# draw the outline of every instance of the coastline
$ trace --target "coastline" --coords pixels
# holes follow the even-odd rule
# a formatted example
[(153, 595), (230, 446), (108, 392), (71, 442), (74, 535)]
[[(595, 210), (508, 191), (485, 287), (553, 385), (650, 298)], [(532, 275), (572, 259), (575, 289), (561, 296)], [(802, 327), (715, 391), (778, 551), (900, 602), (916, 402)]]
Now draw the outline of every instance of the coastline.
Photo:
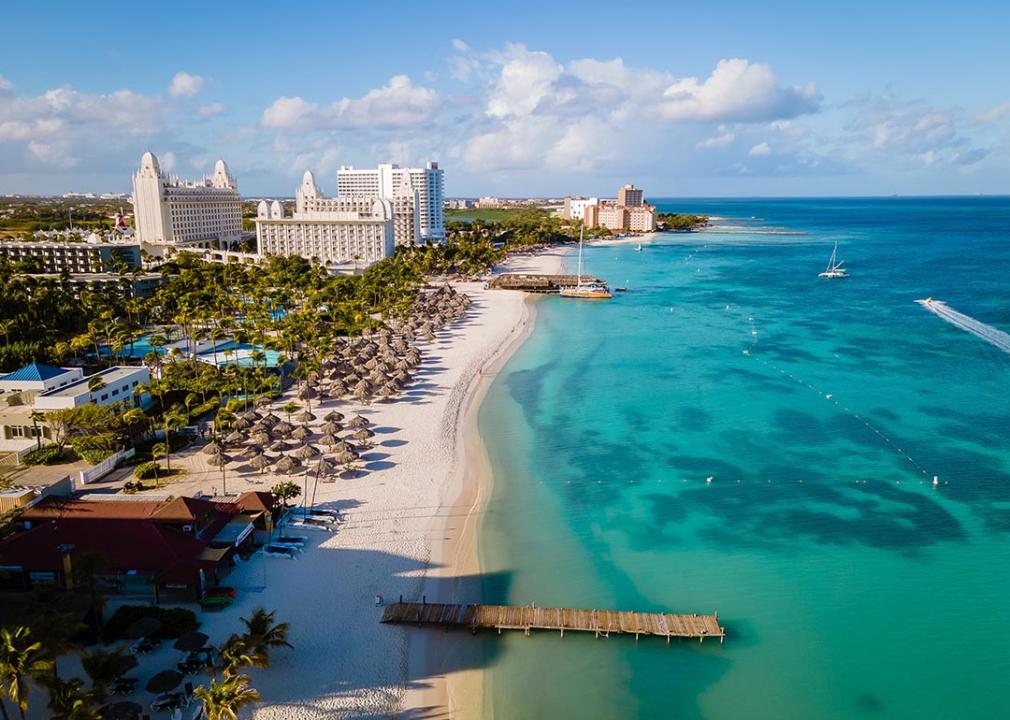
[[(478, 538), (479, 522), (491, 494), (493, 475), (485, 446), (479, 432), (478, 417), (482, 403), (497, 374), (534, 331), (538, 296), (523, 296), (517, 317), (508, 319), (509, 333), (500, 344), (492, 347), (465, 389), (464, 399), (455, 420), (455, 458), (445, 498), (446, 504), (437, 514), (448, 519), (442, 526), (443, 539), (433, 547), (431, 578), (447, 576), (453, 579), (451, 596), (432, 597), (435, 602), (467, 602), (479, 598), (481, 569)], [(445, 634), (422, 630), (414, 635), (408, 655), (408, 676), (427, 676), (430, 684), (408, 689), (399, 712), (442, 710), (450, 717), (480, 717), (483, 705), (484, 671), (481, 665), (481, 647), (462, 634)], [(496, 272), (564, 273), (566, 248), (560, 248), (530, 256), (513, 256), (505, 267), (496, 268)], [(455, 529), (448, 518), (463, 516), (461, 527)], [(444, 673), (446, 667), (457, 667), (455, 671)]]

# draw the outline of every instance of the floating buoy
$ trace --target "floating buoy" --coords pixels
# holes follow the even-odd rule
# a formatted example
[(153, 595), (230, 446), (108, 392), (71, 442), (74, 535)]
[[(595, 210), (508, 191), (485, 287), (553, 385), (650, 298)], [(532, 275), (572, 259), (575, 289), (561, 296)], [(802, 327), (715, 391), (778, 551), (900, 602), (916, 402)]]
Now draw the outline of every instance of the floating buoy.
[(825, 395), (825, 398), (830, 400), (833, 396), (833, 394), (829, 393)]
[(939, 481), (938, 476), (934, 475), (933, 477), (932, 484), (935, 487), (939, 485)]
[(714, 478), (712, 477), (714, 476), (709, 476), (708, 478), (707, 476), (706, 482), (707, 484), (711, 484)]

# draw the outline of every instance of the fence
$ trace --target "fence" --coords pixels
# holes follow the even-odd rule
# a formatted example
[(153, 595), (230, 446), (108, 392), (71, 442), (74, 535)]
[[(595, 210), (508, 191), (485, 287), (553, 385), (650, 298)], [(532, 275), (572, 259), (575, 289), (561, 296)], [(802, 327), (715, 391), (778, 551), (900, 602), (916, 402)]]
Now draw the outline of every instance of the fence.
[(135, 450), (131, 448), (124, 451), (121, 450), (110, 456), (98, 464), (88, 469), (79, 472), (78, 481), (78, 485), (84, 485), (95, 481), (103, 477), (109, 473), (124, 460), (131, 457), (135, 454)]

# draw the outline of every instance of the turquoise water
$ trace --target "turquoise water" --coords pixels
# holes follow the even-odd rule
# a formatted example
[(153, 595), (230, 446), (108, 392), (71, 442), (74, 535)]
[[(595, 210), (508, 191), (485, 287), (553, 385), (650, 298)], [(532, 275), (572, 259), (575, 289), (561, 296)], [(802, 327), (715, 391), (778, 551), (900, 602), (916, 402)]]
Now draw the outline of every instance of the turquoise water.
[[(227, 341), (216, 345), (217, 362), (220, 367), (230, 364), (248, 367), (255, 365), (250, 355), (253, 350), (263, 350), (265, 357), (265, 367), (277, 367), (279, 363), (280, 351), (264, 349), (260, 346), (248, 343), (240, 343), (236, 341)], [(198, 354), (202, 357), (212, 361), (215, 351), (209, 350)], [(227, 356), (224, 351), (232, 351)]]
[[(931, 199), (660, 202), (662, 209), (718, 214), (733, 231), (667, 236), (639, 254), (632, 246), (587, 248), (587, 269), (629, 290), (604, 303), (541, 299), (534, 334), (500, 373), (480, 410), (479, 423), (496, 480), (479, 535), (486, 602), (718, 613), (728, 632), (726, 644), (567, 636), (489, 637), (485, 713), (504, 718), (1003, 718), (1010, 705), (1010, 356), (920, 308), (913, 300), (932, 296), (994, 327), (1010, 331), (1010, 199)], [(844, 281), (819, 280), (835, 240), (852, 276)]]

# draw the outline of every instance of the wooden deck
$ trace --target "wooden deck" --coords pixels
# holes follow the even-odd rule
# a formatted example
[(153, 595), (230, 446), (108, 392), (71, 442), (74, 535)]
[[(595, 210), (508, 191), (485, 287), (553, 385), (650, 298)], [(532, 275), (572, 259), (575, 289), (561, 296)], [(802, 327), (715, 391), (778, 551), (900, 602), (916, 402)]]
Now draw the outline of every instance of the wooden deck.
[(597, 637), (609, 637), (610, 633), (634, 635), (636, 639), (643, 635), (666, 637), (668, 644), (672, 638), (698, 638), (701, 642), (707, 637), (717, 637), (722, 643), (726, 632), (719, 624), (717, 615), (645, 613), (591, 609), (546, 608), (526, 606), (474, 605), (398, 602), (385, 607), (381, 622), (396, 624), (433, 625), (468, 628), (474, 633), (481, 629), (506, 630), (522, 630), (528, 636), (534, 630), (547, 630), (560, 631), (562, 638), (565, 632), (592, 632)]
[[(558, 293), (561, 287), (576, 285), (579, 278), (575, 275), (523, 274), (515, 273), (506, 273), (494, 277), (489, 283), (489, 287), (493, 289), (501, 289), (518, 290), (533, 293)], [(582, 282), (595, 283), (605, 283), (602, 279), (585, 275)]]

